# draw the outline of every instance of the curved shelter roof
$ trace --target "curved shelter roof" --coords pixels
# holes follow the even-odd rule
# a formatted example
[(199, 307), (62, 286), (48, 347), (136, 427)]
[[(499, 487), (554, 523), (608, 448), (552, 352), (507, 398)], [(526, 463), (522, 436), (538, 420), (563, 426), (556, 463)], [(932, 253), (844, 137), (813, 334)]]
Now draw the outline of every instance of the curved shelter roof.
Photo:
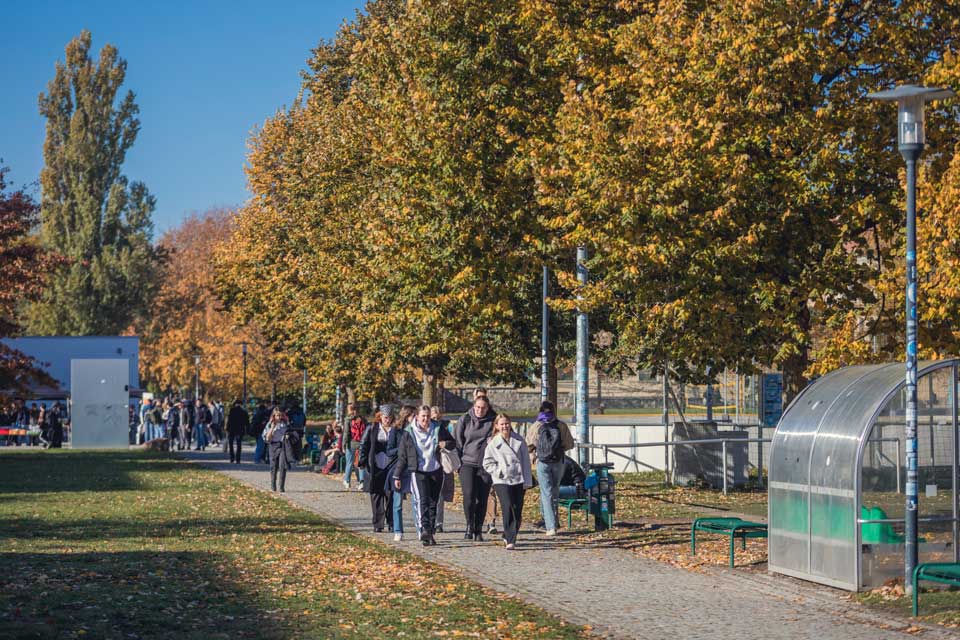
[[(778, 424), (771, 446), (769, 469), (769, 566), (771, 570), (839, 587), (857, 590), (860, 582), (858, 557), (861, 463), (865, 443), (880, 412), (905, 385), (904, 363), (852, 366), (836, 370), (811, 383), (789, 406)], [(919, 362), (918, 378), (957, 364), (957, 360)]]

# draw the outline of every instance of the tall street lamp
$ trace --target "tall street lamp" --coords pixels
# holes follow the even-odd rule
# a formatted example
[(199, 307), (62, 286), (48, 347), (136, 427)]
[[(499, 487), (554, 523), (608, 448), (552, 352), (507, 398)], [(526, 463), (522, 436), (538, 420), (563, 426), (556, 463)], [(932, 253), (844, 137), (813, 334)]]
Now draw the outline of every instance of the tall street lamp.
[(917, 284), (916, 261), (916, 164), (925, 147), (924, 115), (925, 105), (929, 101), (948, 98), (954, 95), (953, 90), (907, 85), (902, 85), (891, 90), (868, 94), (869, 99), (898, 102), (898, 148), (906, 163), (906, 378), (906, 408), (905, 459), (907, 472), (905, 492), (905, 589), (912, 590), (912, 574), (918, 562), (918, 520), (917, 393)]
[[(589, 364), (589, 329), (588, 314), (578, 305), (576, 329), (577, 344), (576, 349), (576, 420), (578, 428), (578, 436), (581, 443), (586, 444), (590, 443), (589, 418), (588, 368)], [(587, 253), (587, 248), (581, 245), (577, 249), (576, 271), (579, 284), (584, 287), (588, 284)], [(590, 451), (583, 447), (580, 451), (579, 461), (582, 467), (590, 462)], [(582, 294), (578, 294), (578, 301), (582, 301)]]
[(550, 313), (547, 301), (549, 294), (549, 267), (544, 263), (542, 271), (541, 330), (541, 402), (549, 400), (550, 396), (549, 379), (550, 364), (549, 349), (549, 333)]
[(247, 375), (247, 361), (248, 343), (244, 340), (242, 343), (241, 341), (242, 353), (243, 385), (243, 404), (244, 410), (248, 410), (248, 398)]
[(194, 401), (199, 400), (200, 396), (200, 381), (200, 366), (201, 354), (194, 354), (195, 370), (195, 390)]

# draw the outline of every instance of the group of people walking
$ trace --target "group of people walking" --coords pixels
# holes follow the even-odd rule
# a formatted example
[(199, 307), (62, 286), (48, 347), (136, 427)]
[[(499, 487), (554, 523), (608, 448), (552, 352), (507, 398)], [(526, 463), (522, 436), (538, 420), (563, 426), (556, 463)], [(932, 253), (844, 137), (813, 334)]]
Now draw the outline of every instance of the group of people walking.
[[(501, 520), (499, 527), (506, 550), (514, 549), (521, 526), (525, 493), (539, 482), (540, 504), (546, 536), (557, 533), (557, 502), (565, 475), (569, 476), (571, 462), (583, 478), (582, 470), (565, 454), (575, 446), (569, 427), (556, 417), (552, 403), (542, 402), (536, 421), (527, 429), (526, 438), (517, 433), (508, 414), (494, 411), (484, 388), (477, 388), (471, 408), (454, 423), (444, 420), (438, 407), (383, 404), (368, 425), (355, 404), (349, 404), (343, 425), (333, 422), (327, 428), (318, 446), (323, 470), (329, 472), (344, 463), (343, 485), (350, 490), (356, 477), (358, 488), (369, 494), (373, 530), (393, 532), (395, 542), (404, 540), (403, 504), (409, 497), (417, 538), (425, 547), (437, 544), (436, 535), (443, 532), (444, 503), (454, 500), (455, 474), (459, 475), (466, 526), (463, 539), (481, 542), (485, 533), (496, 533), (498, 528), (492, 521), (499, 512)], [(223, 409), (214, 403), (165, 402), (159, 410), (167, 431), (180, 448), (205, 448), (208, 435), (216, 445), (223, 436), (221, 427), (225, 424), (230, 463), (240, 464), (243, 436), (256, 437), (255, 462), (269, 462), (272, 491), (285, 492), (287, 472), (300, 458), (306, 420), (299, 407), (269, 407), (261, 403), (251, 417), (238, 399), (223, 420)]]
[[(575, 446), (568, 426), (556, 418), (551, 402), (541, 404), (537, 421), (528, 430), (526, 438), (514, 431), (511, 418), (504, 413), (494, 413), (484, 389), (477, 389), (472, 407), (457, 421), (452, 430), (436, 409), (428, 406), (398, 408), (388, 404), (380, 406), (373, 424), (366, 425), (353, 406), (349, 407), (349, 440), (345, 427), (343, 453), (346, 457), (345, 486), (350, 488), (354, 467), (363, 490), (370, 494), (372, 522), (375, 531), (392, 530), (396, 541), (403, 540), (402, 504), (409, 495), (418, 539), (427, 547), (436, 544), (436, 534), (442, 531), (444, 493), (449, 492), (451, 499), (454, 487), (453, 473), (459, 474), (466, 523), (465, 540), (482, 541), (489, 507), (499, 508), (502, 519), (502, 539), (507, 549), (514, 549), (521, 525), (525, 492), (534, 486), (534, 467), (541, 489), (541, 509), (547, 536), (555, 535), (557, 528), (557, 502), (565, 468), (565, 452)], [(352, 462), (354, 447), (356, 451), (356, 466)]]

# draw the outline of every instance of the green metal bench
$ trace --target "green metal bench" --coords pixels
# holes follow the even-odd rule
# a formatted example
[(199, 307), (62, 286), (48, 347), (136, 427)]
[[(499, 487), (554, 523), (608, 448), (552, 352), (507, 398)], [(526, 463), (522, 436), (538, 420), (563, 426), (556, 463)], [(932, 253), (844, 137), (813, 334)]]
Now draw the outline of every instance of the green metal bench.
[(735, 567), (735, 541), (738, 537), (741, 541), (741, 548), (745, 550), (747, 538), (767, 538), (767, 524), (753, 522), (733, 517), (712, 517), (710, 518), (699, 518), (695, 520), (691, 529), (691, 553), (696, 556), (696, 537), (698, 531), (707, 533), (728, 535), (730, 539), (729, 554), (729, 567)]
[[(567, 520), (567, 528), (572, 528), (572, 512), (575, 510), (583, 511), (585, 520), (589, 520), (590, 512), (589, 498), (578, 497), (580, 498), (562, 498), (558, 499), (558, 509), (564, 507), (568, 509)], [(607, 514), (606, 518), (608, 527), (612, 528), (613, 524), (613, 518), (612, 514)]]
[(912, 613), (915, 618), (918, 614), (919, 598), (918, 583), (922, 580), (960, 587), (960, 563), (921, 563), (916, 566), (913, 573), (912, 582)]
[(578, 498), (562, 498), (558, 499), (558, 509), (564, 507), (568, 509), (567, 520), (567, 527), (568, 529), (572, 527), (572, 512), (575, 510), (579, 510), (583, 511), (585, 515), (586, 520), (589, 516), (589, 504), (587, 498)]

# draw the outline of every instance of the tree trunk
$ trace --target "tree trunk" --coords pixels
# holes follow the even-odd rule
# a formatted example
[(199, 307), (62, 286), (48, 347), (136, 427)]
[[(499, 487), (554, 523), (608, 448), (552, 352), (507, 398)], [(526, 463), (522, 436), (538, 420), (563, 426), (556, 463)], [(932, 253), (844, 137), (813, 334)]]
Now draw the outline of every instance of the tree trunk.
[(423, 374), (421, 405), (432, 406), (436, 404), (437, 388), (437, 375), (429, 372), (425, 370)]
[(445, 379), (439, 379), (437, 386), (437, 399), (436, 403), (440, 410), (441, 414), (445, 413)]
[(356, 404), (356, 394), (355, 390), (351, 387), (347, 385), (346, 392), (347, 404)]
[[(809, 342), (800, 345), (797, 353), (791, 356), (782, 363), (784, 390), (784, 408), (806, 387), (808, 380), (804, 374), (809, 365)], [(797, 319), (799, 326), (805, 335), (809, 336), (811, 317), (807, 306), (804, 302)]]

